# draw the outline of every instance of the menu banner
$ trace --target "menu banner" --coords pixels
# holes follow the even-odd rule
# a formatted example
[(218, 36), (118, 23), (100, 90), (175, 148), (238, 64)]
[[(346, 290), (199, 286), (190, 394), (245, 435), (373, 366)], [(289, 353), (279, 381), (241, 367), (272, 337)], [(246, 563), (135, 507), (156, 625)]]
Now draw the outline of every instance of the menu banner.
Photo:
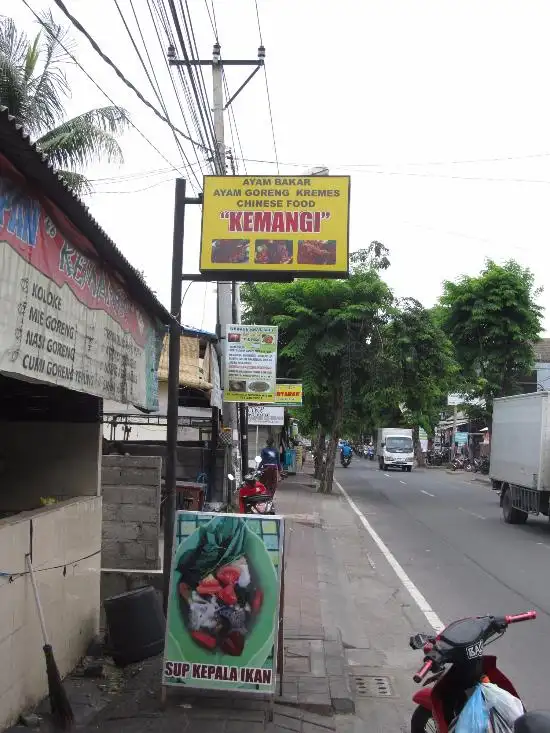
[(46, 211), (42, 204), (11, 178), (0, 175), (0, 371), (6, 374), (56, 385), (119, 402), (134, 404), (149, 410), (158, 409), (158, 363), (163, 334), (162, 327), (151, 319), (129, 297), (118, 281), (102, 268), (89, 243), (87, 254), (64, 236), (54, 212)]
[(227, 325), (226, 330), (225, 364), (224, 375), (224, 401), (231, 402), (274, 403), (277, 389), (276, 380), (278, 328), (274, 326), (252, 325)]

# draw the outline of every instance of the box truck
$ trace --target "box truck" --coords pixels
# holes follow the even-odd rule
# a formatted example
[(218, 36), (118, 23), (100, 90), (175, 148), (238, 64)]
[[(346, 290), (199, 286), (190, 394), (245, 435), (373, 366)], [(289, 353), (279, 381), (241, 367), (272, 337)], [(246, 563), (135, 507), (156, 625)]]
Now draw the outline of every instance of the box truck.
[(402, 428), (379, 428), (377, 431), (377, 456), (380, 470), (385, 470), (392, 467), (399, 468), (403, 471), (411, 472), (414, 462), (413, 432), (412, 429)]
[(493, 409), (493, 423), (491, 439), (490, 476), (493, 488), (500, 491), (500, 504), (505, 522), (512, 524), (525, 523), (529, 514), (549, 515), (550, 479), (550, 391), (539, 392), (495, 399)]

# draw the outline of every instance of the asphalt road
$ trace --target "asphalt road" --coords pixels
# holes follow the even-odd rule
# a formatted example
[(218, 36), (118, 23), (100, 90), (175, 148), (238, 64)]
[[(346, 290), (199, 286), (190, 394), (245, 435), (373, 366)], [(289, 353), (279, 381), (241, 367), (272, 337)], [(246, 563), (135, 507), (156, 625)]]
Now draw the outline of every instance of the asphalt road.
[[(502, 521), (497, 495), (486, 484), (473, 481), (468, 474), (451, 475), (440, 469), (413, 469), (412, 473), (379, 470), (376, 463), (355, 458), (348, 469), (337, 468), (336, 478), (355, 502), (417, 587), (444, 623), (466, 616), (486, 614), (501, 615), (535, 609), (539, 613), (537, 620), (512, 626), (490, 650), (498, 656), (501, 668), (512, 679), (528, 708), (550, 709), (550, 527), (547, 518), (530, 518), (525, 526), (507, 525)], [(427, 621), (423, 630), (429, 630)]]

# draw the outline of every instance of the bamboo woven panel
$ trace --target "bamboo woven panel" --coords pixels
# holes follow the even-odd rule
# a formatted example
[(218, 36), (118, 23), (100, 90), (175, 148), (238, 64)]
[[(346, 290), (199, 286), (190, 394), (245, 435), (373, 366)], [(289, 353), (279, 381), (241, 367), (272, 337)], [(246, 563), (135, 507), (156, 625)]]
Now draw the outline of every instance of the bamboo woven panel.
[[(204, 379), (200, 356), (200, 344), (198, 338), (181, 336), (180, 339), (180, 358), (179, 381), (180, 385), (201, 389), (208, 389), (212, 386)], [(164, 342), (159, 365), (158, 375), (160, 380), (168, 380), (168, 351), (169, 337), (166, 336)]]

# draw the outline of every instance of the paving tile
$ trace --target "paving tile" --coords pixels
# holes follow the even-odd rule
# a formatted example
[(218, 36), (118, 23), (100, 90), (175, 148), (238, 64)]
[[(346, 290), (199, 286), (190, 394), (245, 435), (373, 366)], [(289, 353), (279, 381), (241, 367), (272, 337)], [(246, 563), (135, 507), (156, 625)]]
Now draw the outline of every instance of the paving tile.
[(301, 717), (297, 718), (290, 717), (287, 715), (282, 715), (275, 713), (273, 722), (275, 726), (285, 730), (295, 731), (300, 732), (302, 727), (302, 722)]

